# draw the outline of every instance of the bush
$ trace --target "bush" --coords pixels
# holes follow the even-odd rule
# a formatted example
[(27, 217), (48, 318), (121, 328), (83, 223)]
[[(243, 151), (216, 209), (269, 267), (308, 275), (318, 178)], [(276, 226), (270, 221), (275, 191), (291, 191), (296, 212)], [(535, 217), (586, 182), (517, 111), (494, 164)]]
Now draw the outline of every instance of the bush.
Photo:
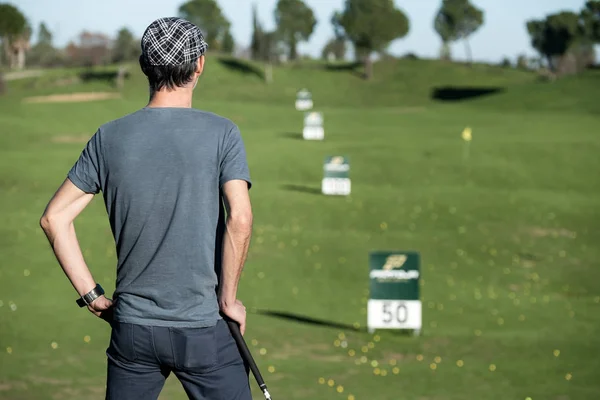
[(511, 61), (510, 61), (508, 57), (504, 57), (500, 64), (500, 66), (504, 68), (508, 68), (512, 67)]

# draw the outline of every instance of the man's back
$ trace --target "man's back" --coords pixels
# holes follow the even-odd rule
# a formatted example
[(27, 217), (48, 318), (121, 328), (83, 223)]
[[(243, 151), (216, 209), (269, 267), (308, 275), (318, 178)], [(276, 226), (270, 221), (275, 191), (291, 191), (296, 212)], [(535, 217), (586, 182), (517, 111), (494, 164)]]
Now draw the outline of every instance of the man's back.
[(115, 312), (115, 320), (132, 324), (178, 327), (192, 327), (213, 326), (219, 318), (216, 288), (224, 223), (219, 187), (225, 182), (234, 179), (250, 181), (244, 149), (239, 130), (231, 121), (213, 114), (189, 108), (145, 108), (137, 112), (102, 126), (88, 144), (85, 154), (71, 171), (69, 177), (75, 184), (90, 192), (103, 192), (117, 248), (118, 259)]
[[(111, 335), (107, 351), (106, 400), (157, 400), (168, 375), (174, 372), (189, 398), (195, 400), (215, 399), (252, 400), (247, 368), (225, 318), (238, 324), (243, 335), (246, 324), (246, 308), (237, 297), (238, 285), (249, 247), (253, 218), (249, 193), (250, 183), (245, 151), (238, 128), (230, 120), (192, 108), (193, 92), (204, 70), (207, 44), (200, 29), (189, 21), (174, 17), (156, 19), (148, 26), (141, 39), (140, 68), (148, 79), (150, 98), (146, 107), (130, 115), (103, 125), (91, 139), (44, 211), (40, 223), (63, 270), (78, 294), (77, 304), (110, 323)], [(118, 261), (114, 301), (104, 296), (104, 291), (87, 266), (76, 236), (74, 221), (99, 192), (103, 193), (117, 249)]]

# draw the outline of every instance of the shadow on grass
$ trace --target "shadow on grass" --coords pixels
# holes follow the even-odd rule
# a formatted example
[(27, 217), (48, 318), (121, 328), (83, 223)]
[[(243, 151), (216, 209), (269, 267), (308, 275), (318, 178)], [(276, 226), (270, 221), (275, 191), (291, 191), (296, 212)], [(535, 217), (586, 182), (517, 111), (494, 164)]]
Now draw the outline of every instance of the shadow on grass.
[(350, 330), (358, 332), (365, 332), (367, 331), (366, 327), (361, 327), (357, 328), (350, 324), (346, 324), (327, 320), (323, 320), (301, 315), (292, 313), (276, 311), (266, 310), (257, 310), (256, 314), (267, 316), (275, 318), (282, 319), (299, 323), (317, 326), (321, 326), (331, 328), (339, 329)]
[(249, 75), (254, 75), (263, 80), (265, 79), (265, 75), (263, 70), (258, 66), (246, 61), (233, 58), (222, 57), (218, 59), (219, 63), (225, 67), (233, 71), (238, 72)]
[[(118, 75), (118, 71), (86, 71), (79, 74), (79, 78), (84, 82), (98, 81), (102, 81), (112, 83), (116, 82)], [(129, 78), (130, 74), (127, 70), (124, 74), (125, 79)]]
[(299, 140), (303, 140), (303, 135), (302, 133), (294, 132), (285, 132), (278, 135), (283, 138), (285, 138)]
[(281, 187), (285, 190), (299, 192), (303, 193), (319, 195), (322, 194), (321, 189), (321, 188), (302, 185), (286, 184)]
[(347, 72), (353, 75), (362, 79), (366, 76), (361, 69), (363, 65), (361, 62), (351, 62), (349, 63), (336, 63), (326, 64), (324, 67), (326, 71), (337, 72)]
[(504, 92), (505, 88), (495, 87), (480, 87), (476, 88), (472, 87), (449, 87), (444, 87), (434, 88), (431, 95), (432, 99), (440, 101), (459, 101), (498, 94)]

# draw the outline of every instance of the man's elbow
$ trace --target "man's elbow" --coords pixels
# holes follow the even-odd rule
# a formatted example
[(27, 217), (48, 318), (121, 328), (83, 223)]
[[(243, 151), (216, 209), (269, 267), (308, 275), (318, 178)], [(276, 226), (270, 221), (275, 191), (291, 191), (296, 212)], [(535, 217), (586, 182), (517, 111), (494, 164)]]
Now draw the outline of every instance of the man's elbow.
[(240, 212), (232, 213), (229, 217), (229, 225), (236, 228), (234, 229), (241, 232), (251, 232), (252, 228), (253, 220), (253, 216), (251, 211)]
[(42, 230), (47, 233), (52, 231), (56, 224), (57, 224), (56, 217), (46, 212), (47, 213), (44, 213), (40, 219), (39, 223)]

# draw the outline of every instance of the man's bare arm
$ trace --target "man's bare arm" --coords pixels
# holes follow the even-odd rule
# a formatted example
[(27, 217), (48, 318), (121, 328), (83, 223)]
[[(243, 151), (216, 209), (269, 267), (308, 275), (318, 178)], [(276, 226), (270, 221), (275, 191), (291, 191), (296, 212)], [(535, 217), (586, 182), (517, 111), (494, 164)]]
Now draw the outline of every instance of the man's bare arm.
[(240, 324), (240, 328), (244, 333), (246, 316), (245, 309), (237, 297), (237, 291), (240, 277), (248, 252), (252, 228), (252, 213), (247, 182), (242, 180), (232, 180), (223, 185), (224, 201), (227, 213), (226, 228), (223, 239), (223, 246), (221, 280), (219, 284), (219, 304), (222, 312)]
[[(76, 234), (74, 224), (75, 219), (93, 199), (94, 195), (82, 191), (67, 179), (60, 187), (49, 203), (40, 220), (40, 224), (46, 235), (57, 259), (63, 270), (80, 296), (85, 294), (94, 289), (96, 283), (83, 257)], [(95, 315), (102, 316), (102, 312), (111, 306), (111, 302), (102, 295), (88, 307)]]

